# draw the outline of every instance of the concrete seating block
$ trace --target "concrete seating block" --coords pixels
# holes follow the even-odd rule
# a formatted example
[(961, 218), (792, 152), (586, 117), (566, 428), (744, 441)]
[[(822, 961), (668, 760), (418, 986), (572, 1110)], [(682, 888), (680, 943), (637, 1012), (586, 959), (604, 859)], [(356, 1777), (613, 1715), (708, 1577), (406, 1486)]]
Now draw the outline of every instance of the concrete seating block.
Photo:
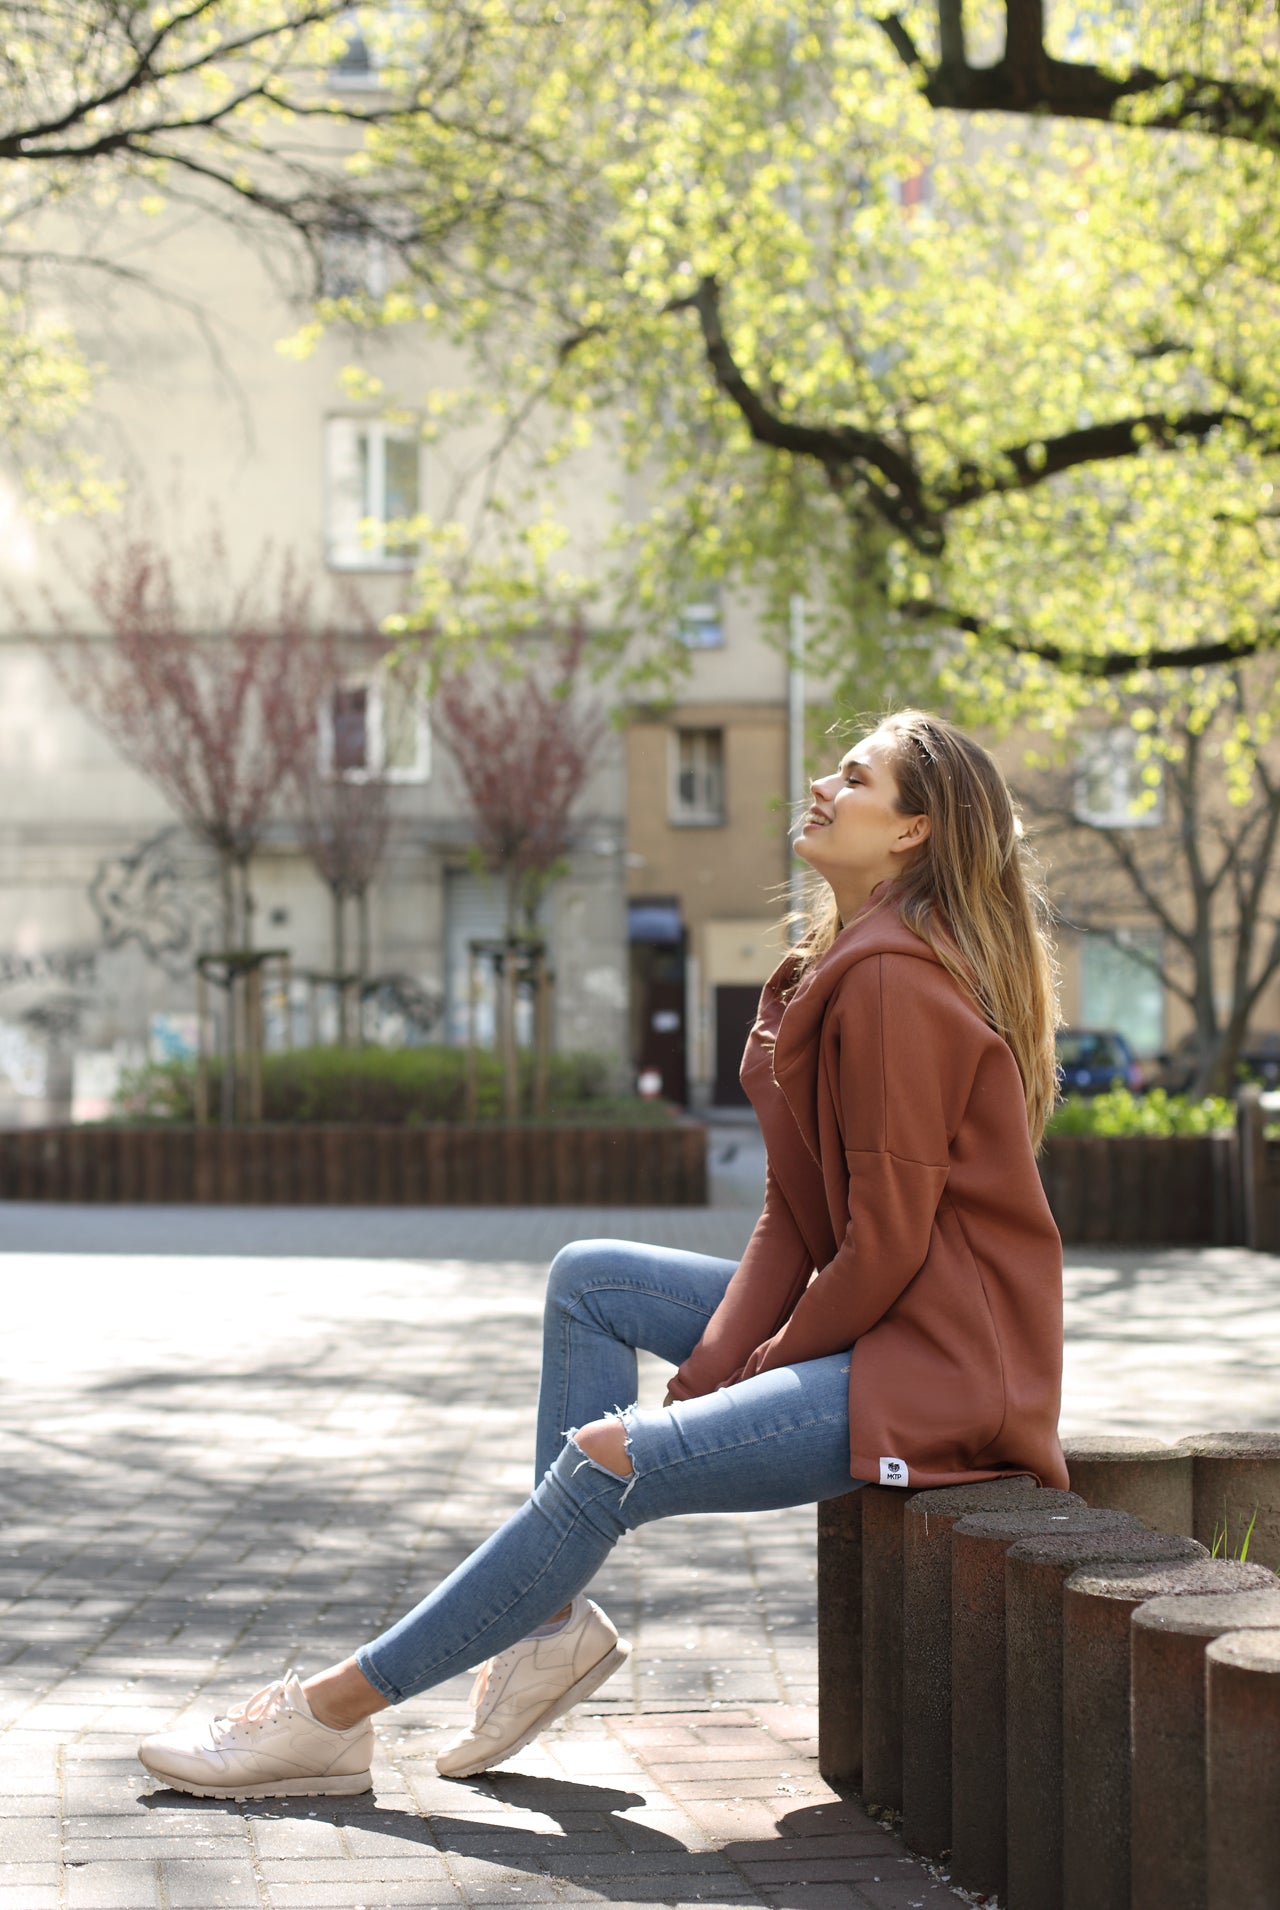
[(868, 1486), (863, 1489), (862, 1529), (863, 1535), (863, 1745), (861, 1793), (865, 1802), (897, 1811), (902, 1808), (903, 1570), (903, 1527), (906, 1510), (914, 1494), (901, 1489)]
[(1181, 1562), (1160, 1561), (1142, 1565), (1094, 1564), (1078, 1569), (1066, 1582), (1063, 1601), (1063, 1910), (1129, 1910), (1131, 1815), (1130, 1691), (1130, 1623), (1133, 1612), (1151, 1597), (1180, 1595), (1218, 1596), (1274, 1586), (1274, 1576), (1259, 1566), (1202, 1558)]
[(862, 1781), (863, 1698), (862, 1629), (862, 1489), (818, 1504), (818, 1621), (817, 1638), (819, 1709), (819, 1769), (829, 1783), (860, 1789)]
[(1063, 1801), (1064, 1757), (1091, 1755), (1088, 1743), (1063, 1744), (1063, 1587), (1078, 1567), (1109, 1562), (1182, 1563), (1208, 1556), (1192, 1539), (1137, 1527), (1131, 1530), (1018, 1540), (1006, 1553), (1007, 1803), (1007, 1910), (1060, 1910), (1063, 1903)]
[(1280, 1629), (1280, 1587), (1215, 1596), (1157, 1596), (1133, 1612), (1131, 1633), (1132, 1801), (1131, 1910), (1207, 1910), (1208, 1892), (1205, 1734), (1205, 1654), (1208, 1643), (1230, 1631)]
[(1138, 1522), (1125, 1513), (1084, 1507), (1069, 1501), (1058, 1508), (971, 1515), (956, 1522), (952, 1537), (952, 1881), (962, 1888), (1003, 1897), (1006, 1886), (1006, 1552), (1020, 1539), (1140, 1532)]
[(1237, 1558), (1251, 1526), (1247, 1559), (1280, 1572), (1280, 1432), (1220, 1432), (1191, 1437), (1180, 1442), (1180, 1449), (1191, 1456), (1193, 1464), (1193, 1536), (1213, 1550), (1217, 1533), (1225, 1531), (1224, 1555)]
[(1069, 1495), (1042, 1490), (1030, 1475), (1018, 1475), (982, 1484), (930, 1489), (915, 1494), (906, 1507), (903, 1528), (902, 1834), (907, 1847), (937, 1860), (951, 1847), (951, 1556), (953, 1527), (960, 1518), (982, 1512), (998, 1512), (1011, 1506), (1059, 1509), (1074, 1502)]
[(1210, 1643), (1206, 1652), (1207, 1862), (1209, 1910), (1270, 1910), (1280, 1898), (1280, 1628), (1227, 1633)]
[(1183, 1449), (1142, 1437), (1109, 1436), (1081, 1436), (1064, 1443), (1071, 1488), (1091, 1506), (1123, 1510), (1138, 1518), (1153, 1531), (1183, 1535), (1193, 1533), (1192, 1455)]

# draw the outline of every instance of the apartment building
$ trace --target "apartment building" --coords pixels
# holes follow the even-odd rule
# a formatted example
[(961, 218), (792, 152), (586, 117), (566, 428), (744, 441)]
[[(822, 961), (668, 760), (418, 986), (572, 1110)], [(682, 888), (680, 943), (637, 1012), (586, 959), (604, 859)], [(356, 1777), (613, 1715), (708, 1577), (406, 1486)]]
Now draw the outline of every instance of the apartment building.
[[(37, 524), (12, 492), (0, 501), (0, 909), (0, 1122), (103, 1113), (123, 1067), (189, 1051), (195, 1036), (195, 954), (221, 945), (214, 866), (176, 813), (79, 709), (53, 668), (53, 648), (67, 635), (104, 636), (84, 581), (129, 538), (142, 536), (183, 575), (217, 531), (229, 587), (286, 557), (320, 610), (357, 604), (361, 630), (410, 603), (417, 550), (377, 528), (423, 511), (444, 514), (474, 442), (427, 443), (419, 425), (430, 393), (466, 381), (466, 368), (419, 326), (367, 339), (332, 333), (301, 363), (278, 349), (307, 313), (275, 261), (213, 218), (174, 212), (121, 224), (118, 243), (143, 283), (119, 283), (77, 321), (87, 355), (101, 366), (92, 425), (104, 472), (128, 478), (122, 515)], [(369, 898), (370, 971), (386, 985), (371, 1002), (372, 1032), (390, 1039), (466, 1039), (472, 942), (501, 932), (506, 904), (500, 885), (477, 869), (462, 790), (415, 675), (366, 657), (316, 717), (317, 744), (334, 776), (386, 778), (391, 814), (389, 845)], [(555, 985), (556, 1046), (602, 1053), (628, 1073), (624, 760), (616, 746), (601, 754), (581, 795), (567, 867), (542, 907)], [(255, 943), (288, 951), (293, 977), (290, 1017), (296, 1039), (334, 1034), (333, 992), (313, 979), (333, 970), (329, 899), (283, 806), (254, 860)], [(398, 422), (388, 422), (382, 399), (350, 399), (339, 374), (356, 357), (405, 403)], [(584, 549), (599, 533), (601, 483), (583, 481), (578, 519)], [(330, 266), (338, 292), (345, 274), (377, 268), (338, 233)], [(483, 988), (477, 1023), (483, 1039), (493, 1010)]]

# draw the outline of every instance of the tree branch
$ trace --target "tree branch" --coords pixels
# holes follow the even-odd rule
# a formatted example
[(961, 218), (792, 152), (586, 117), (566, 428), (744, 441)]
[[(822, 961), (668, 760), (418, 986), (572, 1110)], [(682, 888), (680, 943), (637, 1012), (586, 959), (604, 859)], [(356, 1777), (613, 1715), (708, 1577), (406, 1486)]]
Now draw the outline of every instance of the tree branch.
[(987, 619), (929, 599), (910, 599), (892, 605), (896, 614), (920, 621), (927, 621), (968, 634), (1022, 657), (1033, 658), (1083, 677), (1105, 681), (1121, 678), (1142, 670), (1182, 669), (1219, 664), (1231, 664), (1280, 647), (1280, 629), (1258, 630), (1211, 642), (1138, 651), (1077, 652), (1056, 644), (1031, 642)]
[(1180, 441), (1205, 439), (1226, 423), (1236, 422), (1248, 427), (1249, 421), (1240, 414), (1222, 409), (1172, 415), (1153, 412), (1078, 429), (997, 452), (997, 462), (1006, 468), (985, 473), (972, 463), (960, 466), (952, 480), (932, 488), (932, 506), (939, 514), (992, 495), (1015, 490), (1028, 490), (1071, 468), (1135, 456), (1148, 448), (1173, 449)]
[(925, 98), (933, 107), (974, 112), (1038, 113), (1060, 118), (1122, 123), (1131, 120), (1157, 129), (1192, 131), (1273, 148), (1280, 147), (1280, 97), (1269, 87), (1186, 71), (1157, 72), (1140, 64), (1119, 75), (1087, 62), (1060, 61), (1049, 56), (1043, 44), (1043, 0), (1006, 0), (1006, 45), (1001, 60), (982, 69), (970, 66), (951, 26), (956, 0), (938, 0), (941, 54), (938, 63), (930, 69), (897, 13), (878, 15), (878, 22)]
[(853, 475), (858, 474), (882, 516), (918, 549), (936, 554), (945, 541), (942, 526), (924, 503), (920, 478), (913, 461), (880, 435), (848, 425), (814, 426), (789, 418), (767, 404), (736, 363), (724, 333), (720, 308), (720, 288), (714, 277), (706, 277), (687, 301), (678, 301), (697, 311), (708, 364), (721, 391), (734, 403), (756, 442), (814, 460), (822, 466), (834, 490), (844, 495)]

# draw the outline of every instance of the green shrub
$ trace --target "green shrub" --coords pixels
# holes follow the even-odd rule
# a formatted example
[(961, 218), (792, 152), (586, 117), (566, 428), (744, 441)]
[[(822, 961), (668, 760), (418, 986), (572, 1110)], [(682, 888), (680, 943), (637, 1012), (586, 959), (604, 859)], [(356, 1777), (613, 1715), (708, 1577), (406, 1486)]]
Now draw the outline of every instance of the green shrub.
[[(464, 1050), (435, 1046), (398, 1049), (318, 1047), (266, 1055), (263, 1065), (263, 1119), (271, 1123), (410, 1124), (463, 1121), (466, 1117), (467, 1056)], [(551, 1056), (548, 1074), (548, 1119), (650, 1123), (672, 1118), (667, 1104), (609, 1095), (610, 1064), (602, 1057), (585, 1052)], [(192, 1061), (157, 1063), (126, 1073), (116, 1097), (117, 1117), (128, 1121), (191, 1123), (195, 1113), (195, 1069)], [(480, 1121), (502, 1119), (502, 1065), (492, 1053), (477, 1055), (477, 1114)], [(521, 1055), (521, 1105), (527, 1110), (532, 1100), (532, 1057)], [(217, 1117), (221, 1071), (215, 1063), (210, 1070), (210, 1113)]]
[(1234, 1125), (1235, 1113), (1232, 1102), (1216, 1096), (1197, 1101), (1156, 1088), (1143, 1095), (1136, 1095), (1126, 1088), (1118, 1087), (1094, 1097), (1068, 1096), (1058, 1107), (1047, 1126), (1047, 1134), (1088, 1134), (1110, 1136), (1200, 1134), (1229, 1129)]

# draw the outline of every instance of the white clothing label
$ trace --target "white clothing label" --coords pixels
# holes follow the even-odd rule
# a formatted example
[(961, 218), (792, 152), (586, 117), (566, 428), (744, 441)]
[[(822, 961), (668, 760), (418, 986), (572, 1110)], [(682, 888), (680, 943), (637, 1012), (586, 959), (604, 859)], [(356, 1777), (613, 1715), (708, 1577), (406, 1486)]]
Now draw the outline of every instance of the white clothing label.
[(905, 1462), (899, 1458), (890, 1456), (881, 1456), (880, 1461), (880, 1484), (884, 1486), (905, 1486), (908, 1482), (908, 1468)]

